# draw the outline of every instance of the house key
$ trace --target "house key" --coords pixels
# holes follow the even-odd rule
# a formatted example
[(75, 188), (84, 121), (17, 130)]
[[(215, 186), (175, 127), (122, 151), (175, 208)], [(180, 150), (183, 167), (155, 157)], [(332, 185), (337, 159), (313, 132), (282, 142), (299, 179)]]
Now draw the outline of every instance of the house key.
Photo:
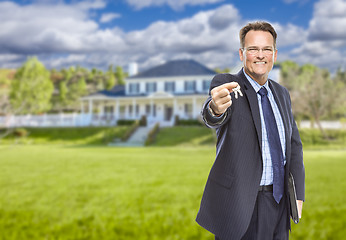
[(243, 95), (240, 89), (240, 85), (238, 85), (238, 86), (232, 89), (235, 95), (236, 100), (238, 97), (238, 92), (240, 96), (244, 96)]

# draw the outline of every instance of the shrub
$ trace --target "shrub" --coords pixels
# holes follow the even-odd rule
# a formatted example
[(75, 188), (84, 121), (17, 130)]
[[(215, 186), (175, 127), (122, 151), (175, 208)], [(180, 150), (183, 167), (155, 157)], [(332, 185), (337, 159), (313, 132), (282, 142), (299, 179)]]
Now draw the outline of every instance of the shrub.
[(160, 129), (159, 123), (156, 123), (154, 127), (149, 133), (145, 143), (146, 147), (147, 146), (151, 144), (155, 141), (156, 136)]
[(175, 122), (176, 120), (175, 125), (178, 126), (202, 126), (204, 125), (200, 120), (196, 119), (191, 119), (183, 120), (185, 119), (180, 119), (176, 117)]
[(18, 128), (14, 130), (13, 135), (17, 137), (24, 137), (28, 136), (28, 131), (24, 128)]
[(118, 126), (127, 126), (132, 125), (137, 121), (135, 120), (118, 120), (117, 123)]
[(147, 119), (145, 115), (143, 115), (140, 120), (140, 126), (147, 126)]

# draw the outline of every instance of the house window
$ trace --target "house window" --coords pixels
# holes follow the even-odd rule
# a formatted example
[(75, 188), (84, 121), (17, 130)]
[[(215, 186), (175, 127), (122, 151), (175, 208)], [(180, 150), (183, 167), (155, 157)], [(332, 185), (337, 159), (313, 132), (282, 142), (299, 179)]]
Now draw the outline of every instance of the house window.
[(139, 87), (140, 87), (139, 83), (130, 83), (129, 86), (129, 93), (132, 94), (138, 94), (139, 92)]
[(194, 81), (185, 81), (185, 92), (194, 92), (196, 88), (196, 82)]
[(171, 92), (171, 93), (175, 92), (175, 82), (165, 82), (165, 92)]
[(146, 90), (147, 94), (149, 94), (155, 92), (156, 92), (156, 83), (154, 82), (150, 82), (152, 83), (146, 83)]
[(203, 92), (208, 92), (210, 87), (211, 81), (212, 80), (204, 80), (203, 83)]

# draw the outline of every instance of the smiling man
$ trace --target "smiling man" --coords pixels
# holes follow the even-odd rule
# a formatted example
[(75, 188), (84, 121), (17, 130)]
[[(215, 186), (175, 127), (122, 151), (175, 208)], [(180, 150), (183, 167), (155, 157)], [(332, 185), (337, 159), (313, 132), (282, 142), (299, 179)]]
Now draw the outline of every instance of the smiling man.
[(196, 220), (201, 226), (215, 234), (215, 239), (226, 240), (254, 240), (284, 240), (289, 238), (290, 220), (290, 205), (288, 193), (288, 176), (292, 173), (295, 183), (299, 216), (301, 216), (302, 206), (305, 196), (305, 173), (303, 161), (302, 146), (298, 130), (292, 114), (290, 97), (288, 91), (282, 86), (267, 77), (277, 57), (276, 41), (277, 35), (273, 27), (268, 22), (255, 22), (248, 24), (241, 29), (239, 34), (241, 46), (239, 53), (240, 59), (243, 63), (243, 68), (237, 75), (227, 74), (218, 74), (213, 79), (210, 88), (210, 94), (202, 109), (202, 118), (207, 126), (216, 129), (217, 136), (216, 157), (208, 178), (198, 214)]

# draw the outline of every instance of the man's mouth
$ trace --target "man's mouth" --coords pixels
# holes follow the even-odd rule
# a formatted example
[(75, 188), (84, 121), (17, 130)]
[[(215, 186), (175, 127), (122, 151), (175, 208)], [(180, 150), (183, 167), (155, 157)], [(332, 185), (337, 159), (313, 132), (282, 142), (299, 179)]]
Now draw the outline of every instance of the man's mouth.
[(254, 63), (258, 65), (261, 64), (266, 64), (266, 62), (262, 61), (259, 61), (257, 62)]

